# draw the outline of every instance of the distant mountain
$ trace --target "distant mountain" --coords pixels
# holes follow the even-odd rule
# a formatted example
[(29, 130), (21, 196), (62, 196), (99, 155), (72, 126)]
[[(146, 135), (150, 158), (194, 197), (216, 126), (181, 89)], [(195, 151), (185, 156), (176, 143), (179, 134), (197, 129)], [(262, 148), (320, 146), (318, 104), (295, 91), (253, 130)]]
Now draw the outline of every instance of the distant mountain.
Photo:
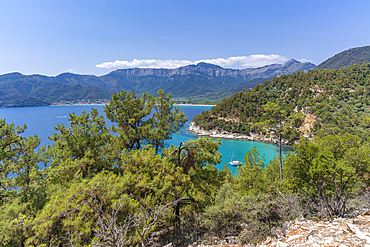
[(132, 89), (139, 93), (145, 92), (154, 93), (159, 89), (163, 89), (167, 92), (171, 92), (173, 97), (184, 97), (204, 94), (209, 93), (217, 93), (231, 88), (237, 85), (238, 83), (256, 78), (268, 78), (278, 76), (285, 74), (291, 74), (298, 71), (307, 71), (316, 67), (311, 63), (301, 63), (295, 60), (291, 60), (282, 65), (274, 64), (265, 66), (258, 68), (240, 69), (227, 69), (216, 65), (204, 63), (199, 63), (196, 65), (190, 65), (174, 69), (122, 69), (114, 71), (100, 78), (105, 81), (107, 86), (104, 89), (111, 91), (128, 90)]
[[(0, 76), (0, 89), (3, 93), (0, 96), (0, 107), (6, 107), (7, 105), (18, 106), (23, 103), (17, 102), (27, 96), (28, 105), (47, 105), (53, 102), (71, 99), (80, 100), (89, 98), (94, 99), (110, 97), (112, 93), (122, 90), (130, 91), (133, 90), (138, 94), (145, 93), (155, 94), (159, 89), (163, 89), (167, 93), (171, 93), (174, 99), (211, 94), (215, 94), (227, 92), (227, 95), (231, 95), (236, 90), (253, 87), (257, 82), (261, 83), (265, 78), (269, 78), (286, 74), (291, 74), (298, 71), (305, 71), (305, 72), (316, 67), (311, 63), (301, 63), (292, 59), (282, 65), (278, 64), (269, 65), (257, 68), (240, 69), (227, 69), (216, 65), (205, 63), (199, 63), (196, 65), (190, 65), (173, 69), (162, 69), (142, 68), (120, 69), (103, 76), (86, 75), (82, 75), (70, 73), (64, 73), (57, 76), (31, 75), (23, 75), (19, 73), (11, 73)], [(256, 81), (250, 80), (260, 78)], [(220, 94), (218, 98), (224, 94)]]
[(317, 66), (316, 69), (338, 69), (342, 67), (348, 67), (354, 64), (357, 64), (361, 65), (365, 62), (370, 62), (370, 46), (366, 46), (362, 47), (352, 48), (351, 49), (341, 52), (326, 60)]
[(69, 85), (48, 80), (42, 80), (41, 77), (34, 79), (33, 76), (26, 76), (19, 73), (13, 73), (0, 76), (0, 107), (13, 107), (36, 106), (42, 106), (51, 105), (57, 102), (75, 102), (75, 103), (83, 101), (87, 102), (92, 101), (96, 102), (103, 100), (110, 99), (113, 93), (99, 88), (95, 86), (84, 87), (80, 85)]

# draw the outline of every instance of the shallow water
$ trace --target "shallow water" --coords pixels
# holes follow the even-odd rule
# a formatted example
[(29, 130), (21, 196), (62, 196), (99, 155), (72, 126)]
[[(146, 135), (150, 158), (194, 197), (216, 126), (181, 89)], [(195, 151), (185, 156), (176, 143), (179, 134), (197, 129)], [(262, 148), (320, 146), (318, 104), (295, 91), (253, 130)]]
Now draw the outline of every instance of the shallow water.
[[(35, 107), (13, 108), (4, 108), (0, 109), (0, 118), (5, 118), (8, 123), (14, 123), (17, 125), (27, 124), (27, 129), (23, 136), (27, 136), (36, 134), (42, 138), (42, 144), (53, 144), (47, 137), (52, 135), (55, 132), (54, 127), (58, 124), (70, 125), (68, 121), (69, 115), (67, 114), (74, 112), (78, 115), (83, 111), (89, 112), (93, 108), (97, 109), (100, 114), (104, 115), (103, 109), (103, 105), (79, 105), (75, 106), (57, 106)], [(249, 150), (256, 146), (261, 155), (265, 155), (266, 164), (267, 163), (278, 155), (278, 145), (245, 140), (239, 140), (221, 139), (222, 144), (219, 149), (219, 150), (222, 155), (222, 162), (217, 167), (222, 170), (224, 164), (230, 162), (234, 152), (234, 156), (233, 160), (238, 160), (243, 161), (243, 155)], [(212, 106), (187, 106), (180, 106), (180, 110), (182, 110), (188, 118), (188, 120), (184, 127), (180, 130), (178, 135), (173, 135), (172, 139), (167, 141), (168, 144), (179, 145), (179, 142), (197, 138), (198, 136), (186, 131), (192, 118), (203, 111), (209, 110)], [(288, 146), (283, 146), (282, 154), (283, 152), (284, 156), (287, 152), (292, 150), (292, 148)], [(229, 166), (234, 174), (236, 170), (236, 166)], [(111, 125), (110, 121), (107, 121), (107, 125)]]

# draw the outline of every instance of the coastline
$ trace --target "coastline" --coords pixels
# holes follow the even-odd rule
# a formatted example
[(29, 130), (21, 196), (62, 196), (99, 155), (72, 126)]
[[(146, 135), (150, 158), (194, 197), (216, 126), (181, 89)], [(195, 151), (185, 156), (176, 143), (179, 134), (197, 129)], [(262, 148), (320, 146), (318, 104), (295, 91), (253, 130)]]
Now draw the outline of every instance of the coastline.
[[(232, 139), (239, 139), (243, 140), (256, 141), (274, 144), (278, 144), (278, 140), (273, 138), (267, 138), (256, 135), (251, 134), (249, 135), (245, 135), (237, 133), (231, 133), (223, 131), (213, 130), (206, 130), (198, 126), (193, 122), (191, 122), (189, 128), (186, 130), (196, 135), (203, 136), (208, 136), (213, 138)], [(282, 144), (287, 145), (288, 145), (288, 141), (286, 140), (282, 140)]]
[(96, 103), (98, 104), (53, 104), (48, 106), (78, 106), (83, 105), (92, 106), (96, 105), (97, 106), (104, 106), (107, 104), (100, 104)]
[(175, 103), (172, 105), (177, 106), (212, 106), (212, 107), (216, 105), (212, 105), (200, 104), (177, 104)]
[[(105, 104), (98, 103), (94, 104), (94, 103), (85, 104), (81, 103), (78, 103), (74, 104), (53, 104), (48, 106), (70, 106), (87, 105), (95, 105), (104, 106), (107, 104), (103, 103)], [(213, 105), (197, 104), (172, 104), (175, 106), (210, 106), (212, 107), (216, 105)]]
[[(46, 105), (30, 106), (24, 106), (6, 107), (0, 107), (0, 109), (12, 108), (31, 107), (48, 107), (53, 106), (51, 107), (66, 106), (105, 106), (110, 103), (108, 102), (104, 103), (64, 103), (66, 104), (59, 103), (55, 103)], [(199, 106), (201, 107), (208, 106), (212, 107), (216, 105), (195, 104), (173, 104), (173, 106)]]

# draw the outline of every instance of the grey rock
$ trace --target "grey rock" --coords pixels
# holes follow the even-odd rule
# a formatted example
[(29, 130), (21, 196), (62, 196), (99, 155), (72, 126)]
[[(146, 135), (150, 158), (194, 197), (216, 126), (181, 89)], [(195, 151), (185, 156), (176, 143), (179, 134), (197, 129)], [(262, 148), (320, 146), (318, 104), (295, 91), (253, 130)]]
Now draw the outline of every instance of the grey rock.
[(281, 229), (277, 227), (273, 227), (271, 230), (271, 234), (276, 237), (278, 234), (282, 232), (282, 230)]
[(301, 213), (298, 218), (299, 221), (305, 221), (305, 219), (303, 215)]
[(218, 245), (223, 245), (227, 244), (227, 241), (226, 240), (222, 240), (218, 242)]
[(307, 235), (306, 239), (310, 239), (308, 238), (315, 235), (320, 231), (316, 230), (313, 230)]
[(289, 229), (291, 223), (286, 221), (283, 223), (282, 229), (282, 233), (284, 236), (288, 233)]
[(236, 244), (240, 245), (241, 243), (241, 241), (237, 239), (233, 239), (229, 241), (229, 244)]

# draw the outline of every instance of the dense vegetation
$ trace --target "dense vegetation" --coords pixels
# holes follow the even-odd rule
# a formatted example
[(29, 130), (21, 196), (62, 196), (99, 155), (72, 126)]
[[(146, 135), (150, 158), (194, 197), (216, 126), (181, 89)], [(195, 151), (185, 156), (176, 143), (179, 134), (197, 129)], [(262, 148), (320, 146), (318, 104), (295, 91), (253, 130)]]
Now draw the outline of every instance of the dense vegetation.
[(244, 89), (252, 89), (255, 85), (260, 84), (266, 80), (265, 78), (256, 78), (246, 81), (242, 82), (238, 84), (234, 87), (230, 89), (217, 93), (208, 93), (201, 95), (197, 95), (189, 97), (175, 97), (173, 98), (174, 102), (178, 103), (193, 104), (215, 104), (219, 103), (222, 99), (230, 97), (235, 93), (243, 90)]
[(316, 69), (339, 69), (342, 67), (348, 67), (356, 63), (361, 65), (366, 62), (366, 63), (370, 63), (370, 46), (366, 46), (362, 47), (352, 48), (345, 51), (341, 52), (330, 58), (326, 60), (317, 66)]
[(182, 142), (177, 146), (166, 147), (163, 142), (183, 126), (186, 118), (163, 91), (158, 91), (156, 97), (144, 94), (139, 97), (133, 91), (115, 93), (104, 110), (108, 119), (116, 124), (109, 130), (103, 117), (94, 108), (90, 113), (70, 114), (69, 126), (59, 125), (55, 127), (56, 133), (49, 137), (53, 144), (39, 148), (40, 140), (37, 136), (24, 137), (25, 126), (17, 127), (0, 119), (0, 246), (147, 246), (150, 241), (165, 244), (171, 242), (178, 246), (187, 246), (200, 238), (212, 240), (214, 235), (220, 238), (239, 235), (244, 243), (255, 243), (270, 235), (272, 229), (302, 214), (306, 217), (325, 217), (344, 216), (356, 206), (369, 206), (361, 199), (369, 185), (370, 161), (370, 146), (362, 139), (349, 133), (343, 136), (331, 135), (311, 141), (303, 140), (296, 146), (295, 152), (284, 159), (284, 180), (280, 180), (279, 161), (274, 160), (267, 164), (255, 148), (245, 153), (243, 165), (238, 168), (236, 177), (225, 167), (221, 172), (214, 166), (220, 162), (219, 141), (203, 138)]
[(56, 102), (76, 102), (86, 101), (95, 102), (111, 98), (113, 93), (101, 89), (95, 86), (84, 87), (80, 85), (70, 85), (49, 81), (32, 79), (25, 77), (19, 80), (16, 75), (8, 75), (8, 77), (2, 76), (0, 83), (0, 107), (29, 107), (50, 105)]
[(273, 130), (266, 125), (271, 119), (278, 116), (272, 116), (267, 110), (272, 107), (281, 113), (281, 124), (286, 127), (283, 131), (283, 137), (293, 142), (298, 140), (303, 136), (299, 129), (308, 113), (314, 115), (316, 121), (306, 135), (307, 137), (349, 133), (359, 136), (365, 140), (369, 139), (370, 107), (370, 63), (365, 63), (360, 66), (356, 64), (351, 66), (333, 70), (326, 69), (322, 70), (311, 70), (306, 73), (300, 72), (275, 78), (251, 89), (236, 93), (232, 97), (223, 100), (211, 109), (195, 117), (193, 121), (198, 125), (207, 129), (217, 129), (231, 132), (247, 134), (253, 133), (268, 137), (277, 137)]

